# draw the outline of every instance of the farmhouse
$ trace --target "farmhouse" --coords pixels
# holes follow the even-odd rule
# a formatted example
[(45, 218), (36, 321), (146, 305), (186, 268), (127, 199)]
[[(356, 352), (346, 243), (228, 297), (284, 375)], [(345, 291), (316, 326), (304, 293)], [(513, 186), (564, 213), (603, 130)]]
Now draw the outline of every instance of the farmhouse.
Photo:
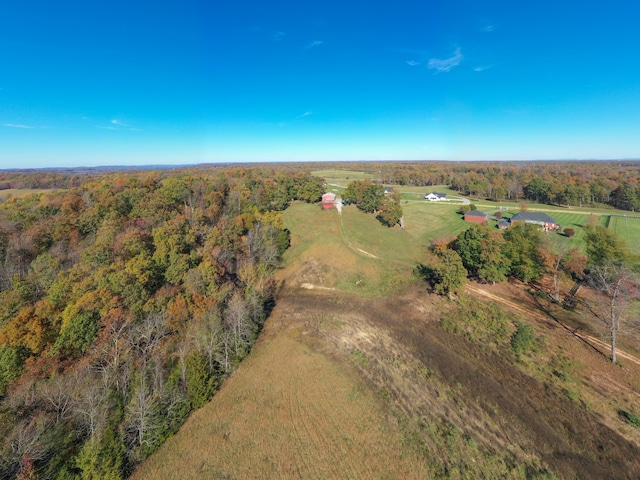
[(332, 193), (328, 192), (330, 193), (325, 193), (322, 197), (322, 205), (323, 209), (333, 209), (336, 198), (336, 194)]
[(423, 198), (430, 201), (439, 201), (446, 200), (447, 195), (442, 193), (433, 192), (426, 194)]
[(468, 222), (479, 223), (483, 223), (488, 222), (488, 215), (485, 213), (477, 210), (473, 210), (464, 214), (464, 220)]
[(511, 217), (511, 223), (519, 221), (523, 221), (523, 222), (542, 226), (546, 230), (555, 230), (559, 228), (558, 224), (554, 218), (544, 213), (540, 212), (519, 212)]

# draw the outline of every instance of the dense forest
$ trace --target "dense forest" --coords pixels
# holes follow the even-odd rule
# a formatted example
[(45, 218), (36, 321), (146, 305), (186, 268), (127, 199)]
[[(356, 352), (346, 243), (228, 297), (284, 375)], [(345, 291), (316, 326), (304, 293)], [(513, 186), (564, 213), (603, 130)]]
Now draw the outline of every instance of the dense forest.
[(300, 169), (257, 167), (116, 173), (81, 176), (47, 172), (4, 174), (4, 188), (58, 188), (62, 190), (8, 199), (0, 208), (0, 478), (122, 478), (180, 427), (188, 413), (207, 402), (227, 374), (247, 355), (275, 299), (272, 274), (290, 240), (279, 214), (293, 200), (317, 202), (324, 191), (322, 180)]

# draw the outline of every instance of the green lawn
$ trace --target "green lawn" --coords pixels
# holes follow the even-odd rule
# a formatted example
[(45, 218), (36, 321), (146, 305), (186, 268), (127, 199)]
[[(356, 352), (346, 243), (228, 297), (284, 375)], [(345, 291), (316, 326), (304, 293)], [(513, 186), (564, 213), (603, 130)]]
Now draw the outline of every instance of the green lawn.
[[(632, 252), (636, 253), (640, 253), (640, 218), (631, 218), (627, 217), (611, 216), (609, 222), (608, 228), (617, 234), (621, 238), (626, 241)], [(636, 213), (631, 213), (628, 215), (636, 215)]]
[(425, 201), (418, 203), (402, 204), (405, 221), (405, 228), (417, 244), (422, 248), (427, 247), (432, 240), (443, 238), (452, 238), (468, 228), (470, 224), (464, 221), (458, 211), (459, 205), (454, 204), (430, 202)]

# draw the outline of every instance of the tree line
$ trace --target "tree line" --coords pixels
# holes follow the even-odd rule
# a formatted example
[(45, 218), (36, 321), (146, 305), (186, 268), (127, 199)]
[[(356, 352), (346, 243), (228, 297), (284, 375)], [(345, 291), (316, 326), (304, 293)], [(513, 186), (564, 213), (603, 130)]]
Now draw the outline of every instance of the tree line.
[(274, 302), (275, 284), (272, 274), (290, 240), (279, 213), (293, 201), (318, 202), (324, 192), (323, 181), (302, 168), (276, 167), (187, 169), (171, 172), (111, 173), (94, 177), (62, 191), (10, 199), (0, 206), (0, 478), (122, 478), (181, 426), (189, 412), (206, 404), (220, 384), (250, 350)]

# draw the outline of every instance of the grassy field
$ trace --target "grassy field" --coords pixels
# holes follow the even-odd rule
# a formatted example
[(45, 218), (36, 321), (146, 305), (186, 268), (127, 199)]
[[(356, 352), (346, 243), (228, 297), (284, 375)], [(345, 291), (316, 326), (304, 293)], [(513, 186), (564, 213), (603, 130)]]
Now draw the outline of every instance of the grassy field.
[(420, 250), (407, 231), (397, 228), (390, 229), (380, 224), (373, 215), (366, 215), (353, 206), (343, 208), (342, 220), (336, 210), (325, 211), (316, 205), (295, 203), (284, 212), (283, 218), (292, 235), (291, 246), (284, 258), (285, 277), (296, 271), (295, 281), (311, 284), (325, 288), (336, 288), (364, 295), (377, 295), (395, 290), (406, 283), (413, 281), (412, 270), (420, 254)]
[(621, 238), (625, 240), (632, 251), (636, 253), (640, 253), (640, 218), (634, 218), (615, 216), (610, 216), (609, 219), (608, 228), (617, 234)]
[[(424, 461), (404, 445), (399, 426), (389, 421), (380, 399), (358, 379), (348, 366), (337, 362), (284, 335), (259, 342), (253, 352), (210, 403), (192, 415), (177, 435), (169, 439), (163, 447), (134, 473), (131, 479), (182, 479), (186, 478), (245, 479), (410, 478), (424, 478)], [(279, 323), (277, 319), (270, 319), (270, 325)]]
[(373, 175), (360, 171), (332, 169), (322, 170), (311, 172), (316, 176), (324, 178), (328, 185), (338, 185), (346, 187), (348, 183), (354, 180), (359, 180), (368, 179), (372, 180), (374, 179)]

